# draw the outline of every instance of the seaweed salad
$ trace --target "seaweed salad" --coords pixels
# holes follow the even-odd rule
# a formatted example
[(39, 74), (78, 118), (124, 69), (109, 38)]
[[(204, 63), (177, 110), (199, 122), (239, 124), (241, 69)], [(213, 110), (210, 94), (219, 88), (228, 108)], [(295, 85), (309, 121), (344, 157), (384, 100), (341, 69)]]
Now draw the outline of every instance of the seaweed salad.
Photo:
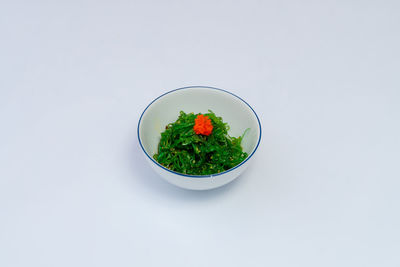
[(182, 111), (176, 121), (167, 125), (163, 133), (162, 131), (157, 153), (153, 157), (157, 162), (170, 170), (185, 174), (194, 175), (207, 175), (219, 173), (229, 169), (237, 165), (247, 158), (248, 154), (242, 151), (241, 142), (247, 129), (243, 135), (236, 138), (228, 135), (229, 125), (224, 123), (221, 117), (217, 117), (210, 109), (208, 113), (202, 114), (186, 113)]

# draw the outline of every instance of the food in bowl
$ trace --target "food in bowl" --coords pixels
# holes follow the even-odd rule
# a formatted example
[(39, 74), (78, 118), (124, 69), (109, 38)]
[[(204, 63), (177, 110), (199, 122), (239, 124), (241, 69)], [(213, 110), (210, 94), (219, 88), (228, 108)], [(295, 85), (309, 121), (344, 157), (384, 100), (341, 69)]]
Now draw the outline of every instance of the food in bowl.
[[(139, 144), (151, 168), (164, 179), (170, 183), (186, 189), (197, 190), (206, 190), (216, 188), (229, 183), (241, 175), (251, 163), (255, 157), (255, 154), (260, 143), (262, 130), (259, 118), (251, 106), (241, 98), (228, 91), (212, 87), (204, 86), (190, 86), (177, 89), (167, 92), (150, 102), (143, 112), (139, 119), (137, 131)], [(247, 128), (245, 136), (241, 141), (241, 146), (248, 155), (244, 160), (237, 165), (225, 171), (213, 174), (205, 175), (196, 175), (186, 174), (170, 170), (153, 158), (154, 154), (158, 154), (158, 148), (160, 141), (161, 133), (165, 131), (165, 126), (172, 122), (176, 121), (181, 110), (187, 113), (194, 112), (194, 114), (203, 113), (207, 113), (207, 110), (211, 110), (224, 119), (222, 120), (230, 125), (229, 136), (242, 136), (245, 129)], [(207, 131), (208, 126), (204, 126), (204, 131)]]
[(152, 156), (156, 161), (165, 167), (173, 171), (190, 175), (207, 175), (216, 174), (230, 169), (236, 166), (246, 159), (248, 155), (242, 148), (241, 143), (247, 130), (240, 137), (233, 137), (228, 134), (229, 129), (229, 125), (223, 121), (222, 117), (218, 117), (214, 112), (210, 111), (204, 114), (200, 113), (197, 114), (180, 111), (178, 119), (174, 122), (169, 124), (165, 127), (165, 131), (161, 133), (161, 138), (158, 147), (158, 151)]

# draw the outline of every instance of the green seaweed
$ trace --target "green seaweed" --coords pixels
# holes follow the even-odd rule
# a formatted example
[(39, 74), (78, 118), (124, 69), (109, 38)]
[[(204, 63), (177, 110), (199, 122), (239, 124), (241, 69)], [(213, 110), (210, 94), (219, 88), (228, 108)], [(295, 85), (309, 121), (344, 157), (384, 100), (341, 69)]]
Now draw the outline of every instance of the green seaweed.
[(227, 170), (237, 165), (247, 158), (248, 154), (242, 151), (241, 142), (247, 130), (245, 131), (243, 135), (236, 138), (228, 135), (229, 125), (224, 123), (221, 117), (217, 117), (210, 109), (208, 113), (203, 114), (211, 119), (213, 130), (211, 134), (207, 136), (196, 134), (193, 129), (195, 123), (195, 119), (199, 114), (180, 112), (178, 119), (173, 123), (167, 125), (165, 131), (161, 133), (161, 138), (158, 147), (158, 153), (154, 154), (153, 158), (159, 163), (170, 170), (185, 174), (194, 175), (207, 175), (219, 173)]

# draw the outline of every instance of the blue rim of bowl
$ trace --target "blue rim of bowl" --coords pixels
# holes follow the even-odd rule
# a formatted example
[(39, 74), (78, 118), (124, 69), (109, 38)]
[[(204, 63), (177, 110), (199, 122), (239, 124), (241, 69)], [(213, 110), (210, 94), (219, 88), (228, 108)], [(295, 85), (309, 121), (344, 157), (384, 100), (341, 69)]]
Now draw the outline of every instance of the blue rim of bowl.
[[(167, 171), (174, 174), (185, 177), (194, 178), (209, 178), (221, 175), (232, 171), (239, 167), (249, 160), (254, 154), (258, 148), (259, 144), (260, 144), (262, 131), (261, 124), (258, 116), (252, 107), (244, 100), (238, 96), (226, 90), (218, 88), (207, 86), (188, 86), (169, 91), (159, 96), (149, 103), (142, 113), (138, 122), (137, 133), (138, 139), (140, 146), (147, 157), (154, 163), (158, 166)], [(167, 168), (160, 164), (156, 161), (147, 153), (142, 144), (140, 137), (139, 130), (141, 121), (144, 114), (149, 107), (156, 101), (162, 97), (166, 95), (174, 92), (180, 90), (191, 89), (196, 88), (212, 89), (221, 91), (229, 94), (239, 99), (245, 103), (253, 112), (257, 119), (259, 126), (259, 136), (257, 144), (250, 155), (243, 161), (239, 164), (234, 167), (223, 172), (218, 173), (209, 175), (190, 175), (177, 172), (171, 170)]]

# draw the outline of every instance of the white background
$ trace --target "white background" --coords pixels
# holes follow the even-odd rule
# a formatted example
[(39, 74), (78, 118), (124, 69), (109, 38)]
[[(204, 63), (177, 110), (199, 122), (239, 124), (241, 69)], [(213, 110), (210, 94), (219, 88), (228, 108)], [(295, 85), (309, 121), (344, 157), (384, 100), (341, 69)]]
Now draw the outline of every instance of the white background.
[[(400, 1), (49, 1), (0, 1), (0, 266), (176, 266), (400, 266), (400, 173), (399, 169), (400, 147)], [(149, 168), (138, 145), (136, 129), (139, 116), (149, 102), (164, 92), (187, 85), (208, 85), (228, 90), (244, 98), (258, 112), (263, 128), (263, 139), (250, 168), (236, 181), (222, 188), (204, 192), (187, 191), (167, 184)]]

